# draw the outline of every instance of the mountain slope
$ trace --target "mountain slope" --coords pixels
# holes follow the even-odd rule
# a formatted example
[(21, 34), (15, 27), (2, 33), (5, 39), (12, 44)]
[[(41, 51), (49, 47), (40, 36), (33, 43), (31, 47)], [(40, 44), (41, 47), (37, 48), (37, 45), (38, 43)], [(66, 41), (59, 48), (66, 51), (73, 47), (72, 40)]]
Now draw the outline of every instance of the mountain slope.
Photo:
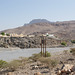
[(52, 33), (61, 38), (71, 39), (75, 39), (75, 21), (66, 21), (62, 22), (52, 22), (54, 23), (48, 22), (44, 22), (34, 23), (24, 26), (12, 29), (9, 29), (1, 32), (12, 33), (22, 34), (20, 33), (25, 34), (38, 34), (36, 35), (43, 33)]

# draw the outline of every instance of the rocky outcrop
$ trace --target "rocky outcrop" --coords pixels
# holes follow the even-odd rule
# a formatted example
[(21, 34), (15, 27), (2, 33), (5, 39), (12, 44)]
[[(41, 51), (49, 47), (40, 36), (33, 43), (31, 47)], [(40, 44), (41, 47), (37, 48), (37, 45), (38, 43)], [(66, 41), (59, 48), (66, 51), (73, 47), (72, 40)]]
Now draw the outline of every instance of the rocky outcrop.
[[(6, 47), (4, 48), (13, 47), (26, 48), (37, 48), (42, 47), (40, 45), (41, 41), (41, 37), (32, 37), (34, 38), (26, 37), (0, 37), (0, 47)], [(67, 45), (71, 45), (70, 41), (68, 40), (58, 40), (50, 38), (46, 38), (46, 41), (47, 47), (52, 47), (61, 46), (61, 42), (65, 41), (67, 44)]]
[(75, 66), (71, 64), (65, 64), (63, 65), (61, 70), (59, 70), (57, 75), (68, 75), (66, 74), (70, 75), (69, 74), (73, 75), (73, 72), (75, 72)]

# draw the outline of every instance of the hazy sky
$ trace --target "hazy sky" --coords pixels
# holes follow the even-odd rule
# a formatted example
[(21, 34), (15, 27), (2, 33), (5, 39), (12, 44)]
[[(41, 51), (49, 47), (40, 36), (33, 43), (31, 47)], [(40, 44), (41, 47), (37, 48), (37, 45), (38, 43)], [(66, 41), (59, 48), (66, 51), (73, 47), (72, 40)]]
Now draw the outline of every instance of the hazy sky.
[(50, 21), (62, 21), (71, 20), (75, 20), (75, 0), (0, 0), (0, 31), (6, 29), (13, 28), (24, 25), (24, 23), (27, 23), (33, 19), (46, 19)]

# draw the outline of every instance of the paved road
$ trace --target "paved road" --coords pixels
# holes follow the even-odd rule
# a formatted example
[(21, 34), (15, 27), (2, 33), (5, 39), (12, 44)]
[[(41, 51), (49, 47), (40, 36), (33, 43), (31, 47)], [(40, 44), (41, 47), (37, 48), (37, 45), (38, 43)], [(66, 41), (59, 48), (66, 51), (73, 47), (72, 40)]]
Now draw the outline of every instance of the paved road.
[[(25, 49), (21, 49), (17, 48), (19, 49), (15, 48), (17, 49), (7, 48), (0, 48), (0, 60), (10, 61), (14, 59), (18, 59), (20, 57), (28, 57), (35, 53), (38, 53), (42, 50), (39, 48), (33, 48)], [(74, 48), (72, 47), (66, 47), (62, 48), (47, 48), (47, 51), (53, 54), (53, 53), (61, 51), (68, 50), (71, 48)], [(75, 49), (75, 46), (74, 47)]]

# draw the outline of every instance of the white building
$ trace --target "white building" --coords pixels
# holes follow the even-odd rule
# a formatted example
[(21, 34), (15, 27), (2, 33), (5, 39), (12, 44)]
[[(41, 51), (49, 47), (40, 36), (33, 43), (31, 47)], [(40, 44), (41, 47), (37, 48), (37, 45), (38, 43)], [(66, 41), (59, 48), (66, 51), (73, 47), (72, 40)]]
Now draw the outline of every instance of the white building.
[(50, 37), (55, 38), (54, 34), (50, 34), (46, 33), (46, 36)]

